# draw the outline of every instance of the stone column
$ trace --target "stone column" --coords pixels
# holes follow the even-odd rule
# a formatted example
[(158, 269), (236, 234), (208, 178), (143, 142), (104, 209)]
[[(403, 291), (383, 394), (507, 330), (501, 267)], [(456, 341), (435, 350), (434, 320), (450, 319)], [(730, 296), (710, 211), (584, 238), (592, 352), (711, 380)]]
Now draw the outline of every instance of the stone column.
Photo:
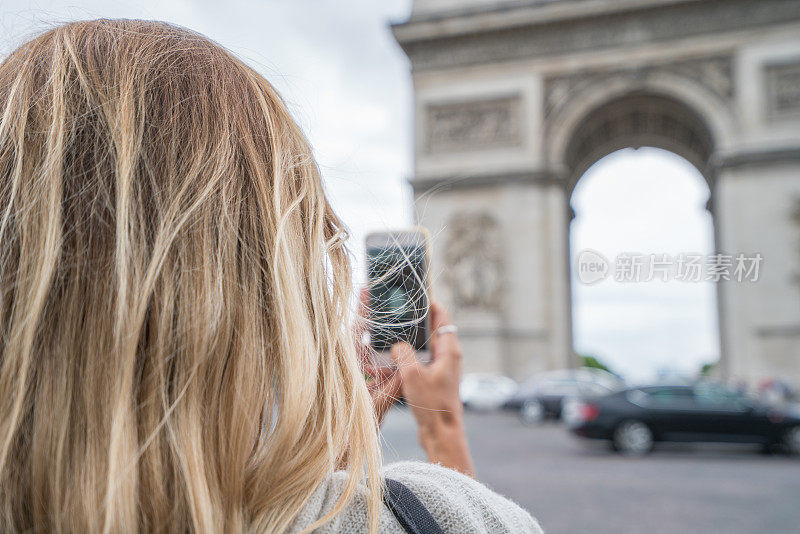
[(439, 190), (416, 188), (416, 220), (429, 229), (433, 236), (432, 278), (434, 298), (441, 299), (452, 309), (454, 322), (458, 323), (465, 356), (465, 372), (500, 372), (520, 380), (539, 370), (569, 366), (571, 350), (568, 272), (564, 188), (545, 174), (496, 177), (491, 184), (478, 182), (442, 185)]
[(795, 162), (784, 158), (759, 162), (750, 157), (733, 160), (718, 174), (716, 207), (720, 253), (732, 255), (742, 253), (748, 256), (760, 254), (762, 258), (757, 281), (731, 279), (720, 283), (720, 313), (722, 340), (726, 356), (723, 370), (730, 380), (743, 380), (752, 385), (765, 378), (779, 378), (800, 384), (800, 265), (800, 149)]

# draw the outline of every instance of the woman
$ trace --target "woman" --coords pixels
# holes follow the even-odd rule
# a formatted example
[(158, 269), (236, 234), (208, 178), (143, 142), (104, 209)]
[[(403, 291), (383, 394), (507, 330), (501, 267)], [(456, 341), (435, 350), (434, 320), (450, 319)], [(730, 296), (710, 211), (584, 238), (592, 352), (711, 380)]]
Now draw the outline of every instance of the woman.
[[(99, 20), (61, 26), (16, 49), (0, 66), (0, 398), (0, 532), (179, 532), (400, 531), (400, 525), (380, 500), (384, 476), (396, 478), (414, 492), (446, 531), (538, 530), (528, 514), (461, 473), (428, 464), (400, 464), (381, 472), (375, 409), (385, 411), (389, 403), (380, 393), (401, 390), (414, 410), (422, 442), (433, 461), (472, 474), (457, 397), (460, 352), (452, 332), (435, 340), (436, 361), (429, 367), (419, 366), (406, 345), (394, 348), (401, 372), (376, 386), (379, 402), (372, 403), (350, 333), (351, 276), (343, 227), (328, 204), (311, 150), (274, 89), (259, 75), (209, 39), (161, 22)], [(439, 307), (433, 317), (439, 326), (449, 322)]]

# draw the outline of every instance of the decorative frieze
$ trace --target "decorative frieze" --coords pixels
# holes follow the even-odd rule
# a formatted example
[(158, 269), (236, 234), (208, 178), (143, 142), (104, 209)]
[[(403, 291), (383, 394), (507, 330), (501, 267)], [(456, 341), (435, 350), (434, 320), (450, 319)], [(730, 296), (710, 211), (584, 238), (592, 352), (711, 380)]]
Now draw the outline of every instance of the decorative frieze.
[(788, 115), (795, 116), (800, 115), (800, 61), (766, 65), (764, 69), (764, 75), (766, 86), (767, 115), (771, 118), (784, 118)]
[(497, 98), (437, 104), (429, 104), (425, 109), (425, 123), (426, 127), (425, 150), (428, 154), (452, 153), (506, 147), (512, 147), (521, 145), (520, 104), (519, 94)]
[[(394, 26), (395, 35), (411, 60), (414, 71), (433, 70), (538, 57), (548, 57), (579, 52), (594, 52), (606, 49), (636, 48), (652, 43), (662, 43), (666, 46), (692, 38), (767, 28), (800, 20), (797, 0), (727, 0), (723, 2), (702, 1), (686, 2), (665, 2), (660, 6), (631, 2), (619, 9), (611, 9), (615, 3), (609, 3), (609, 13), (587, 16), (578, 14), (556, 21), (544, 17), (538, 21), (534, 10), (548, 6), (546, 2), (524, 3), (505, 9), (503, 15), (478, 13), (460, 19), (461, 24), (443, 24), (414, 20)], [(430, 28), (432, 35), (420, 36), (421, 25)]]

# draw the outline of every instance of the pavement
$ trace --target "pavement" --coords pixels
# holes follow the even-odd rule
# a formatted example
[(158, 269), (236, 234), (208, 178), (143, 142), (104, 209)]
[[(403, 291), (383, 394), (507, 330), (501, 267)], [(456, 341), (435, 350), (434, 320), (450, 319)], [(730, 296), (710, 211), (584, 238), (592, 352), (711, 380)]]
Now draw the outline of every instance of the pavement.
[[(641, 458), (624, 457), (613, 453), (603, 442), (588, 442), (571, 436), (560, 423), (548, 423), (533, 427), (523, 425), (513, 412), (478, 413), (466, 412), (465, 424), (479, 480), (532, 512), (547, 533), (681, 534), (685, 533), (766, 534), (800, 533), (800, 458), (783, 455), (764, 455), (750, 445), (658, 445), (651, 454)], [(382, 428), (384, 459), (385, 463), (408, 459), (425, 460), (425, 454), (418, 445), (413, 417), (406, 407), (395, 407), (388, 414)]]

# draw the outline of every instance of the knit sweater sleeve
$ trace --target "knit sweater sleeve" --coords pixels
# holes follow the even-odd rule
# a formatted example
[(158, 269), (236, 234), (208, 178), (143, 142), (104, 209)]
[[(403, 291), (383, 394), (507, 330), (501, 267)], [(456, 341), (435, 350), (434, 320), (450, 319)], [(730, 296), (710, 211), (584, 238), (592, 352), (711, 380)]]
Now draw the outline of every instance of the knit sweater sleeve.
[(385, 466), (384, 476), (400, 481), (408, 487), (427, 508), (446, 533), (542, 533), (540, 526), (532, 516), (515, 503), (494, 492), (474, 479), (452, 470), (433, 464), (421, 462), (400, 462)]

